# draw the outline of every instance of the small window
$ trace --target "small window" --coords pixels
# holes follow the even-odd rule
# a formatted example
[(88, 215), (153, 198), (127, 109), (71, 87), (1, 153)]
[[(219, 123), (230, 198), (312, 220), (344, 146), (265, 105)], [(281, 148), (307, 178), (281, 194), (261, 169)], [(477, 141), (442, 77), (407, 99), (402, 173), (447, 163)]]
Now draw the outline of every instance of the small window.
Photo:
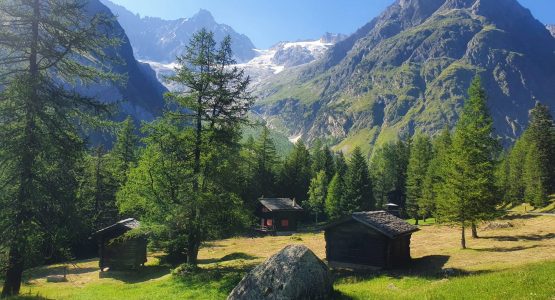
[(265, 222), (265, 226), (272, 226), (273, 224), (272, 219), (266, 219)]
[(288, 219), (282, 219), (281, 222), (281, 226), (284, 227), (289, 227), (289, 223)]

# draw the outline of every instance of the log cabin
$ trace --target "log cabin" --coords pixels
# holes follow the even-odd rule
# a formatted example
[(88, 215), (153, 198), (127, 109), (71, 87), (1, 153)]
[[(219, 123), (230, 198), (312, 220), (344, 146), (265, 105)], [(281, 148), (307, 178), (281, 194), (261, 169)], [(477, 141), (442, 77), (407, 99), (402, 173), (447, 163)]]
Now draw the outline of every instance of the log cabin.
[(374, 212), (356, 212), (325, 227), (326, 257), (331, 266), (367, 267), (385, 268), (400, 267), (411, 261), (410, 250), (410, 242), (412, 233), (416, 232), (418, 228), (395, 216), (384, 211), (376, 211)]
[(108, 268), (111, 270), (136, 270), (147, 261), (147, 238), (141, 235), (133, 236), (124, 236), (128, 231), (139, 228), (140, 224), (136, 219), (129, 218), (95, 232), (93, 236), (97, 239), (99, 252), (99, 265), (101, 272)]
[(260, 220), (260, 227), (262, 231), (271, 232), (289, 232), (297, 230), (298, 221), (301, 219), (304, 213), (304, 209), (293, 199), (283, 198), (260, 198), (257, 213)]

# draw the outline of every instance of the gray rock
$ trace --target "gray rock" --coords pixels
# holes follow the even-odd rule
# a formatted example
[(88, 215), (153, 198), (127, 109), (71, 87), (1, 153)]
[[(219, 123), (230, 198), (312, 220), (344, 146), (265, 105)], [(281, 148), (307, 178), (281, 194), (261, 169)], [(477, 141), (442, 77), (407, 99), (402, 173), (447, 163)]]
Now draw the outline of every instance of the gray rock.
[(227, 299), (232, 300), (286, 299), (326, 299), (330, 298), (333, 290), (331, 275), (327, 266), (309, 249), (303, 245), (290, 245), (268, 259), (245, 276), (241, 282), (236, 286)]

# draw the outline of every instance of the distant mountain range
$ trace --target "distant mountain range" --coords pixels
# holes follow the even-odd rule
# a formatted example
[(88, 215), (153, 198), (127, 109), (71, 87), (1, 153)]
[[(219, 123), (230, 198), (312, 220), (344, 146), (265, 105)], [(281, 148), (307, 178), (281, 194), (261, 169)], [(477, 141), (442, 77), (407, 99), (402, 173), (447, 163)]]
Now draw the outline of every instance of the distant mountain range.
[(214, 33), (216, 41), (220, 42), (226, 35), (230, 35), (232, 39), (232, 49), (236, 58), (240, 62), (247, 62), (256, 56), (255, 47), (248, 37), (238, 33), (228, 25), (216, 23), (210, 12), (206, 10), (201, 10), (191, 18), (183, 18), (175, 20), (164, 20), (160, 18), (148, 17), (143, 17), (134, 14), (122, 6), (114, 4), (108, 0), (101, 0), (117, 17), (118, 21), (125, 30), (133, 47), (136, 57), (142, 61), (149, 61), (167, 64), (175, 61), (177, 56), (182, 54), (185, 47), (193, 34), (202, 28), (206, 28)]
[[(107, 102), (120, 102), (120, 114), (115, 118), (120, 119), (130, 114), (137, 122), (144, 120), (151, 120), (160, 114), (164, 105), (163, 98), (163, 93), (168, 90), (156, 79), (156, 73), (152, 70), (148, 64), (141, 63), (136, 60), (133, 54), (133, 50), (128, 38), (123, 29), (118, 23), (115, 23), (108, 35), (120, 39), (122, 43), (116, 48), (107, 50), (109, 55), (120, 58), (122, 60), (121, 64), (109, 66), (113, 72), (125, 75), (127, 81), (103, 85), (97, 85), (83, 90), (83, 93), (94, 95)], [(97, 0), (92, 0), (88, 2), (87, 10), (92, 14), (100, 13), (112, 15), (109, 9)]]
[(348, 152), (359, 145), (370, 154), (374, 146), (419, 132), (432, 134), (447, 126), (454, 127), (471, 80), (476, 74), (480, 75), (489, 95), (489, 104), (498, 134), (503, 138), (506, 145), (521, 133), (528, 120), (528, 112), (539, 100), (555, 109), (555, 40), (546, 28), (515, 0), (398, 0), (379, 16), (350, 36), (331, 47), (319, 60), (296, 68), (287, 69), (257, 85), (258, 101), (254, 111), (269, 122), (271, 126), (293, 138), (301, 137), (309, 142), (322, 138), (335, 145), (335, 149)]

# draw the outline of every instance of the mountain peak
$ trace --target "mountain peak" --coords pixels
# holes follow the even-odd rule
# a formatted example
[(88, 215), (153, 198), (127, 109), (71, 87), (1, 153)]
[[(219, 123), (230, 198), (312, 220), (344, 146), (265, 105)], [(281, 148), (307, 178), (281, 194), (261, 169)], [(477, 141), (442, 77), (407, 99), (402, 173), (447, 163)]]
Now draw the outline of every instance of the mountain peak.
[(550, 24), (546, 26), (547, 28), (550, 32), (553, 37), (555, 37), (555, 26), (554, 24)]
[(196, 21), (210, 23), (215, 23), (215, 20), (211, 12), (205, 9), (201, 9), (190, 19), (198, 20)]

